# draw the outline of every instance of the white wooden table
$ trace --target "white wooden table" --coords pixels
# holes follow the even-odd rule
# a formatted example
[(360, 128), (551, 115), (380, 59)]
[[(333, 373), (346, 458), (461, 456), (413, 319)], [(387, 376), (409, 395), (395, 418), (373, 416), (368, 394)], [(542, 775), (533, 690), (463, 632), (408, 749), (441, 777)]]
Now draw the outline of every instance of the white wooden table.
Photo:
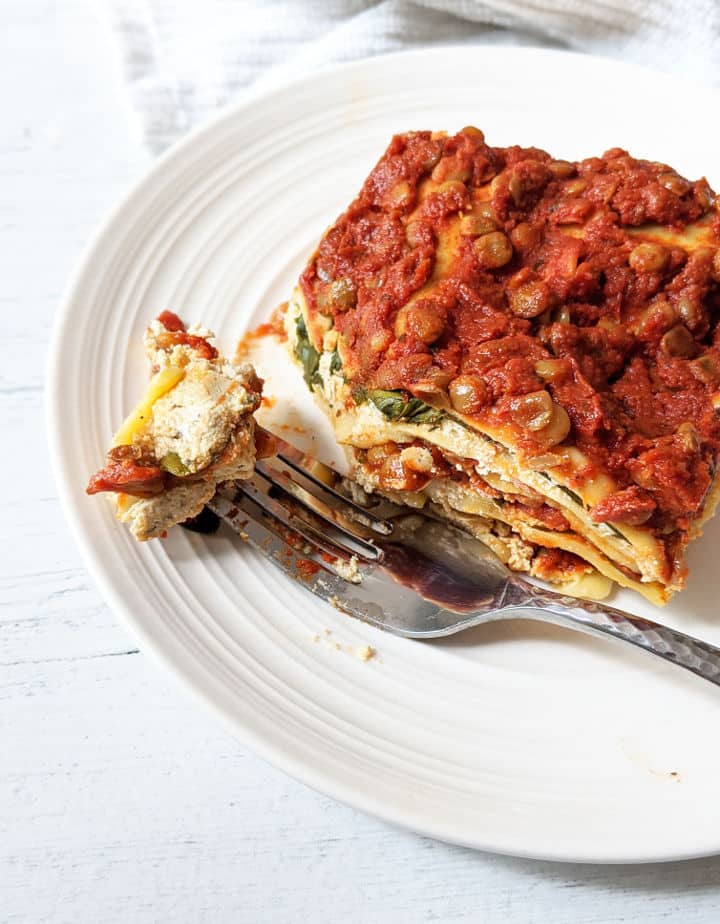
[(105, 55), (100, 24), (81, 0), (2, 0), (0, 66), (3, 122), (0, 131), (0, 309), (5, 336), (0, 378), (2, 438), (0, 602), (0, 922), (93, 922), (331, 922), (502, 921), (508, 924), (632, 921), (716, 922), (720, 913), (720, 858), (651, 867), (582, 867), (511, 859), (454, 848), (395, 829), (317, 794), (279, 773), (232, 740), (141, 652), (116, 622), (89, 579), (63, 521), (47, 460), (42, 409), (45, 355), (55, 312), (73, 265), (102, 215), (146, 167), (149, 157), (139, 146), (117, 88), (116, 63)]

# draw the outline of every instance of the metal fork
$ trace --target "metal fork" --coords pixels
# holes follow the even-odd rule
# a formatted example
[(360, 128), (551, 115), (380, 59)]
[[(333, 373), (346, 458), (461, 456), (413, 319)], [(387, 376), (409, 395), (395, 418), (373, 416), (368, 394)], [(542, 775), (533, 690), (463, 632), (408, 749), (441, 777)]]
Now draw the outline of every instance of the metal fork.
[(349, 498), (342, 475), (278, 438), (278, 456), (260, 461), (251, 480), (223, 484), (209, 505), (212, 510), (236, 532), (291, 577), (340, 610), (400, 636), (425, 639), (451, 635), (485, 622), (503, 619), (533, 619), (627, 642), (720, 685), (720, 648), (644, 618), (637, 617), (597, 602), (580, 600), (537, 587), (507, 569), (486, 545), (450, 524), (382, 500), (368, 507)]

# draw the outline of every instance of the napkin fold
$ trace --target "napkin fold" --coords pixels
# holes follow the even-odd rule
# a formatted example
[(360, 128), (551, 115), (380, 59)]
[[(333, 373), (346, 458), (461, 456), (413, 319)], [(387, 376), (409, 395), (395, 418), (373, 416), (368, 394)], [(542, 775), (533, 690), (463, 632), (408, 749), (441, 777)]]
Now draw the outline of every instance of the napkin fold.
[(705, 83), (720, 84), (720, 0), (456, 0), (202, 0), (105, 0), (104, 11), (111, 43), (119, 56), (121, 80), (138, 134), (150, 150), (156, 154), (222, 107), (246, 87), (268, 85), (331, 63), (431, 44), (502, 43), (543, 45), (597, 53), (645, 64)]

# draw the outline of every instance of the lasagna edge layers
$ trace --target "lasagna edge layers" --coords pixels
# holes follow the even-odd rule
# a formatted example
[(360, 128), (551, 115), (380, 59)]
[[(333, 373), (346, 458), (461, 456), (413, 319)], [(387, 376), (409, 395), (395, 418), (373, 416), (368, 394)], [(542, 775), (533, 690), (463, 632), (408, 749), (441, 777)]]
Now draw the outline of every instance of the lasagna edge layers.
[[(531, 524), (513, 525), (497, 518), (518, 540), (535, 549), (558, 549), (572, 553), (588, 564), (589, 570), (584, 577), (546, 568), (538, 575), (551, 582), (561, 584), (563, 592), (596, 599), (604, 598), (611, 589), (611, 582), (638, 592), (654, 604), (663, 606), (682, 583), (666, 583), (658, 578), (666, 564), (663, 546), (649, 532), (639, 527), (624, 528), (623, 532), (591, 521), (580, 496), (559, 484), (544, 484), (548, 477), (521, 466), (516, 458), (509, 471), (504, 462), (513, 461), (513, 449), (497, 442), (497, 434), (490, 435), (445, 411), (440, 426), (388, 420), (371, 402), (357, 404), (350, 389), (338, 371), (333, 369), (333, 351), (323, 350), (318, 354), (313, 381), (305, 380), (314, 397), (326, 413), (339, 443), (345, 448), (353, 478), (361, 487), (392, 500), (419, 507), (429, 503), (435, 512), (484, 540), (512, 570), (534, 572), (527, 554), (515, 555), (488, 518), (457, 508), (457, 494), (452, 498), (441, 491), (393, 492), (376, 485), (363, 469), (358, 452), (389, 442), (408, 444), (418, 439), (455, 455), (470, 458), (488, 473), (511, 479), (518, 478), (567, 518), (573, 528), (570, 532), (543, 532)], [(288, 348), (295, 362), (305, 366), (303, 352), (308, 346), (300, 341), (299, 328), (307, 330), (307, 305), (299, 286), (290, 300), (284, 320)], [(720, 490), (715, 490), (706, 507), (706, 520), (720, 499)], [(493, 469), (492, 461), (502, 456), (500, 465)], [(636, 578), (629, 573), (634, 566), (639, 569)], [(471, 500), (473, 492), (468, 490), (465, 495)]]

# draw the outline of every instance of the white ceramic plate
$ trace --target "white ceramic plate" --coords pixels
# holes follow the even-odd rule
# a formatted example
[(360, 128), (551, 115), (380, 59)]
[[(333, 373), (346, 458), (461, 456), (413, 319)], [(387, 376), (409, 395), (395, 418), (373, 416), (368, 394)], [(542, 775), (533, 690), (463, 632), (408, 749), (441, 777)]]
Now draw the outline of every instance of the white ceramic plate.
[[(644, 655), (571, 633), (526, 623), (500, 624), (432, 645), (397, 639), (341, 615), (296, 585), (228, 533), (206, 538), (175, 529), (167, 541), (138, 545), (115, 523), (105, 501), (83, 494), (89, 472), (98, 467), (114, 428), (137, 397), (147, 376), (140, 337), (149, 319), (167, 307), (218, 330), (225, 350), (286, 297), (320, 233), (350, 200), (394, 132), (420, 128), (455, 130), (470, 122), (483, 128), (490, 144), (531, 143), (572, 159), (622, 144), (635, 154), (667, 161), (692, 178), (720, 165), (720, 138), (707, 119), (718, 103), (701, 89), (680, 87), (661, 75), (598, 59), (530, 49), (467, 47), (423, 51), (355, 63), (246, 100), (166, 155), (105, 224), (83, 262), (57, 325), (48, 382), (50, 447), (69, 521), (92, 573), (110, 603), (151, 651), (215, 708), (237, 734), (273, 763), (319, 790), (384, 818), (445, 840), (508, 853), (547, 858), (616, 862), (690, 857), (720, 850), (720, 690)], [(691, 586), (661, 616), (674, 625), (720, 643), (715, 556), (720, 530), (716, 523), (691, 553)], [(269, 392), (280, 396), (273, 424), (305, 428), (315, 450), (339, 458), (294, 368), (263, 357)], [(637, 613), (652, 608), (625, 592), (614, 602)], [(364, 664), (354, 652), (368, 643), (378, 657)]]

